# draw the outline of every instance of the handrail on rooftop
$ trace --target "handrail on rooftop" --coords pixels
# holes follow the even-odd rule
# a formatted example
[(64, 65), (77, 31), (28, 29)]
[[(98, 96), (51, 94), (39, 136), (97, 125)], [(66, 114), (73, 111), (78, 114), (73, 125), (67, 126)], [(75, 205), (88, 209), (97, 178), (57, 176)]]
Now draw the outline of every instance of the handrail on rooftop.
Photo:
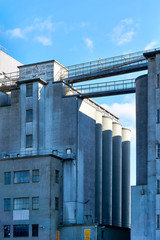
[(0, 50), (9, 55), (9, 53), (8, 49), (7, 49), (4, 47), (0, 45)]

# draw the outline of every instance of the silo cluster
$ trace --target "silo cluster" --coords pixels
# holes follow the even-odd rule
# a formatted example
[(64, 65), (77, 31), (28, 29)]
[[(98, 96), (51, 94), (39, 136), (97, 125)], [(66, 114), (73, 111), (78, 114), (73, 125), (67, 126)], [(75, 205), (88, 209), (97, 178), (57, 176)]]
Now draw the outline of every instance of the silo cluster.
[(103, 224), (112, 226), (130, 228), (130, 137), (131, 133), (129, 129), (123, 128), (121, 124), (117, 122), (113, 122), (111, 118), (104, 116), (100, 118), (97, 114), (96, 129), (96, 176), (95, 193), (96, 197), (95, 201), (96, 211), (95, 210), (96, 221)]

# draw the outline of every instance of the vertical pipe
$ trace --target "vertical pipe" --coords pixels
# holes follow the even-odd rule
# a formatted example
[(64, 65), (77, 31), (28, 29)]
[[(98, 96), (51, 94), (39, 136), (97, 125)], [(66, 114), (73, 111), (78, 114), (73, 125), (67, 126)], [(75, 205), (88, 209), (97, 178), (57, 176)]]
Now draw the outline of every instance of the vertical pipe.
[(102, 223), (105, 225), (112, 225), (112, 120), (108, 117), (103, 116), (102, 133)]
[(112, 225), (115, 226), (121, 227), (122, 221), (121, 215), (122, 197), (122, 142), (121, 144), (122, 129), (121, 124), (114, 122), (113, 125), (112, 140), (113, 148), (112, 155), (113, 159), (112, 172)]
[(131, 209), (131, 198), (130, 193), (131, 195), (130, 182), (130, 143), (131, 133), (129, 129), (123, 128), (122, 129), (122, 227), (124, 227), (129, 228), (131, 223), (130, 221), (131, 215), (130, 213)]
[(95, 166), (96, 164), (95, 169), (95, 222), (100, 223), (101, 223), (102, 215), (102, 116), (101, 112), (96, 111), (96, 118), (95, 135), (95, 159), (96, 157)]

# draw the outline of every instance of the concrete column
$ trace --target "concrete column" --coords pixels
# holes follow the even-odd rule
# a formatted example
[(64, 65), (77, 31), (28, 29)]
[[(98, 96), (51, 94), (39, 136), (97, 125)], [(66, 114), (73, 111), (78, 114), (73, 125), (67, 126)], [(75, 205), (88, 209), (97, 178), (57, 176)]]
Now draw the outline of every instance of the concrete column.
[(130, 178), (130, 143), (131, 133), (129, 129), (123, 128), (122, 129), (122, 227), (129, 228), (131, 223), (131, 195)]
[(113, 151), (112, 158), (113, 156), (112, 175), (112, 225), (115, 226), (121, 227), (122, 223), (121, 206), (122, 208), (122, 142), (121, 144), (122, 129), (121, 124), (114, 122), (113, 125), (112, 139), (113, 143)]
[(106, 225), (112, 225), (112, 121), (111, 119), (107, 117), (103, 117), (102, 134), (102, 223)]
[(96, 111), (96, 118), (95, 135), (95, 155), (96, 159), (95, 168), (95, 220), (97, 223), (101, 223), (102, 219), (102, 116), (101, 112)]

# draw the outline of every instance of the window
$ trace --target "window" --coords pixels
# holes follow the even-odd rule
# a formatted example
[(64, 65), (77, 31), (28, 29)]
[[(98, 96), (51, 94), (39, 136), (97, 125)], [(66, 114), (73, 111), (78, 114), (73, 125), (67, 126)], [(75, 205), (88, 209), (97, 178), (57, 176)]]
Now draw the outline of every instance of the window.
[(4, 180), (5, 184), (11, 184), (11, 172), (5, 172), (4, 175)]
[(27, 84), (26, 87), (26, 97), (32, 97), (33, 95), (33, 84)]
[(26, 109), (26, 122), (32, 122), (33, 120), (33, 110), (32, 109), (28, 109), (27, 111)]
[(10, 236), (10, 225), (4, 225), (4, 238), (9, 238)]
[(24, 210), (29, 209), (29, 198), (15, 198), (13, 202), (13, 209), (16, 210)]
[(11, 199), (10, 198), (6, 198), (5, 200), (4, 198), (4, 211), (10, 211), (11, 209)]
[(13, 225), (13, 236), (16, 237), (28, 237), (29, 235), (29, 225), (25, 224), (21, 225)]
[(33, 197), (32, 200), (32, 209), (34, 210), (38, 210), (39, 208), (39, 197)]
[(26, 148), (32, 148), (32, 135), (26, 135)]
[(57, 197), (55, 197), (55, 210), (59, 210), (59, 198)]
[(32, 227), (32, 237), (38, 237), (38, 228), (39, 228), (38, 224), (33, 224)]
[(156, 88), (159, 88), (160, 87), (159, 74), (157, 74), (156, 83)]
[(160, 109), (157, 109), (156, 118), (156, 122), (159, 123), (160, 123)]
[(59, 171), (57, 170), (55, 170), (55, 181), (58, 185), (59, 183)]
[(18, 171), (14, 172), (14, 183), (29, 183), (30, 179), (29, 175), (29, 171), (28, 170), (26, 171)]
[(160, 215), (157, 215), (157, 227), (156, 225), (157, 229), (160, 229)]
[(160, 180), (158, 178), (157, 183), (157, 194), (160, 194)]
[(66, 151), (67, 155), (72, 153), (72, 149), (71, 148), (67, 148)]
[(156, 144), (156, 158), (160, 158), (160, 144), (158, 144), (160, 143)]
[(33, 170), (32, 173), (32, 182), (39, 182), (39, 170), (37, 169), (38, 170)]

